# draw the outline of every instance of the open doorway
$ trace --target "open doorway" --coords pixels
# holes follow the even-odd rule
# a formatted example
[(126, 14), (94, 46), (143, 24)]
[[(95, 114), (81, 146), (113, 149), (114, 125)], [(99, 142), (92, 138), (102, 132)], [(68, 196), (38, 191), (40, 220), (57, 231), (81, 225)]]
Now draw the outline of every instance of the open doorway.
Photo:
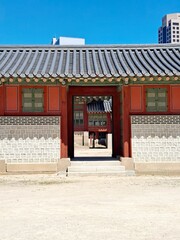
[[(89, 143), (93, 144), (93, 136), (91, 136), (91, 143), (90, 140), (90, 133), (94, 133), (86, 128), (86, 134), (82, 129), (83, 125), (88, 123), (88, 114), (83, 115), (83, 120), (81, 111), (77, 111), (79, 110), (83, 110), (83, 105), (87, 110), (87, 103), (92, 102), (94, 97), (94, 101), (103, 100), (111, 100), (111, 111), (109, 112), (111, 121), (111, 136), (107, 140), (106, 135), (108, 132), (103, 129), (103, 126), (98, 126), (99, 129), (97, 141), (94, 136), (94, 144), (98, 144), (98, 139), (100, 144), (102, 149), (99, 149), (102, 155), (101, 159), (104, 159), (106, 150), (107, 152), (108, 146), (103, 146), (103, 138), (105, 138), (106, 142), (111, 141), (111, 151), (107, 155), (107, 159), (112, 157), (115, 158), (121, 155), (121, 140), (120, 125), (121, 121), (120, 114), (120, 94), (116, 86), (70, 86), (68, 90), (68, 111), (67, 115), (68, 125), (68, 155), (72, 160), (75, 155), (75, 151), (76, 147), (74, 141), (74, 133), (75, 129), (74, 126), (75, 121), (78, 121), (82, 124), (79, 124), (79, 129), (76, 128), (76, 130), (79, 130), (79, 137), (79, 141), (85, 142), (88, 138)], [(97, 158), (97, 153), (92, 153), (99, 148), (91, 148), (92, 145), (88, 146), (91, 151), (88, 156), (87, 152), (83, 152), (83, 147), (79, 154), (86, 157), (90, 159), (94, 154)], [(99, 121), (89, 118), (90, 122), (92, 119), (94, 126)], [(76, 104), (76, 98), (74, 97), (78, 97), (77, 102), (81, 103), (83, 104)], [(75, 114), (78, 116), (79, 120), (76, 120)], [(82, 137), (82, 131), (85, 136), (87, 137)], [(75, 108), (78, 110), (74, 113)]]
[(113, 97), (109, 95), (110, 96), (82, 96), (73, 96), (73, 117), (74, 151), (74, 157), (112, 157), (113, 142), (112, 139), (113, 139), (112, 134), (113, 134), (112, 127), (112, 118), (113, 114), (112, 111)]

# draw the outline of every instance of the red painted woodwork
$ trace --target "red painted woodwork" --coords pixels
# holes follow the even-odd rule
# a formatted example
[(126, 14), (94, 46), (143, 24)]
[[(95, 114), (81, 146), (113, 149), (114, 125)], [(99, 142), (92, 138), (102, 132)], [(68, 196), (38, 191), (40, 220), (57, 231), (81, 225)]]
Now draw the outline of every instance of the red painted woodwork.
[[(110, 112), (106, 113), (107, 117), (107, 124), (103, 126), (89, 126), (88, 123), (88, 114), (87, 107), (86, 103), (84, 103), (82, 111), (83, 111), (84, 119), (84, 124), (80, 125), (74, 125), (74, 131), (88, 131), (101, 132), (103, 132), (101, 131), (110, 133), (112, 132), (111, 121), (111, 114), (109, 113)], [(77, 111), (79, 111), (78, 109)], [(97, 112), (96, 114), (98, 114)]]
[[(19, 86), (19, 110), (20, 108), (18, 115), (27, 116), (32, 116), (30, 115), (37, 116), (52, 115), (49, 113), (47, 113), (47, 87), (45, 86)], [(22, 92), (24, 88), (35, 88), (35, 89), (39, 88), (43, 89), (44, 95), (44, 112), (23, 112), (22, 109)]]
[(142, 106), (143, 106), (142, 88), (142, 86), (131, 86), (130, 89), (130, 111), (133, 112), (142, 112), (143, 110)]
[(4, 86), (0, 86), (0, 116), (3, 116), (4, 114)]
[(56, 86), (49, 86), (48, 89), (48, 98), (47, 111), (49, 112), (60, 111), (60, 87)]
[(171, 110), (172, 112), (176, 112), (180, 113), (180, 86), (172, 86), (171, 89)]
[(90, 127), (89, 126), (88, 131), (97, 132), (108, 132), (108, 128), (104, 126), (105, 127), (92, 127), (94, 126)]
[(6, 101), (5, 107), (5, 111), (8, 112), (18, 112), (19, 110), (19, 101), (18, 88), (19, 90), (18, 86), (6, 86), (5, 89), (5, 103)]
[[(8, 89), (5, 93), (4, 95), (8, 102), (8, 106), (11, 105), (11, 107), (6, 108), (6, 104), (4, 104), (5, 106), (5, 111), (6, 115), (28, 116), (35, 115), (42, 116), (60, 115), (60, 107), (61, 103), (60, 94), (60, 87), (58, 86), (53, 86), (51, 90), (48, 93), (48, 87), (46, 86), (32, 86), (34, 85), (26, 86), (20, 86), (10, 85), (12, 86), (7, 86), (3, 88)], [(22, 90), (25, 88), (39, 88), (43, 89), (44, 95), (44, 112), (22, 112)], [(13, 103), (14, 105), (17, 103), (12, 101), (13, 95), (14, 94), (15, 96), (15, 93), (11, 94), (11, 92), (9, 89), (17, 89), (17, 92), (18, 106), (16, 111), (12, 109), (16, 109), (14, 108), (16, 107), (12, 108)], [(54, 91), (55, 87), (57, 89)], [(50, 101), (47, 100), (50, 98)], [(8, 97), (7, 95), (6, 93), (8, 93)], [(1, 101), (0, 106), (2, 103)], [(58, 91), (56, 90), (59, 89)], [(58, 96), (59, 94), (59, 98)], [(54, 96), (54, 100), (53, 98)], [(56, 101), (57, 99), (57, 103)]]
[(130, 96), (130, 90), (129, 86), (123, 86), (123, 93), (122, 91), (123, 97), (123, 114), (122, 118), (123, 126), (123, 156), (126, 157), (130, 157), (131, 155), (130, 137), (130, 118), (129, 114), (130, 108), (130, 100), (129, 102)]
[[(121, 155), (125, 157), (131, 157), (131, 133), (130, 114), (146, 114), (151, 115), (176, 114), (180, 114), (180, 86), (176, 85), (148, 85), (138, 86), (140, 85), (126, 86), (122, 86), (122, 92), (118, 92), (116, 87), (83, 87), (79, 86), (77, 87), (69, 86), (69, 88), (66, 86), (23, 86), (9, 85), (7, 86), (0, 86), (0, 115), (37, 115), (41, 116), (54, 115), (59, 115), (61, 112), (61, 158), (69, 157), (73, 157), (74, 153), (73, 105), (73, 96), (112, 96), (113, 102), (112, 128), (113, 138), (113, 156)], [(44, 113), (22, 113), (22, 88), (34, 88), (44, 88)], [(145, 105), (146, 107), (146, 88), (166, 88), (168, 92), (168, 112), (153, 112), (155, 113), (146, 112)], [(88, 114), (84, 115), (86, 121), (85, 130), (90, 130), (88, 127)], [(122, 115), (120, 116), (120, 95), (122, 94)], [(122, 128), (120, 131), (120, 117), (122, 117)], [(108, 131), (108, 125), (101, 131)], [(120, 145), (122, 142), (122, 151)]]
[(113, 132), (112, 130), (113, 136), (113, 156), (121, 155), (120, 154), (120, 104), (120, 99), (119, 94), (116, 87), (90, 87), (84, 86), (86, 87), (81, 87), (77, 86), (79, 87), (69, 87), (68, 100), (68, 154), (71, 158), (72, 157), (74, 156), (74, 142), (73, 115), (73, 96), (112, 96), (113, 100)]
[(120, 147), (121, 140), (120, 125), (120, 95), (121, 93), (116, 90), (118, 89), (113, 90), (115, 91), (113, 95), (113, 105), (112, 120), (112, 124), (113, 142), (113, 157), (119, 156), (123, 154), (120, 151), (121, 148)]
[(74, 157), (74, 133), (73, 124), (74, 126), (73, 119), (73, 92), (70, 86), (68, 94), (68, 156), (70, 157)]
[(67, 104), (67, 87), (65, 86), (61, 86), (60, 89), (60, 93), (61, 107), (60, 105), (61, 111), (61, 127), (60, 125), (61, 133), (61, 158), (67, 158), (68, 156), (68, 125)]
[(112, 131), (111, 120), (111, 113), (107, 113), (107, 128), (108, 132), (111, 132)]
[(88, 131), (88, 117), (87, 106), (88, 105), (84, 104), (84, 130), (87, 131)]

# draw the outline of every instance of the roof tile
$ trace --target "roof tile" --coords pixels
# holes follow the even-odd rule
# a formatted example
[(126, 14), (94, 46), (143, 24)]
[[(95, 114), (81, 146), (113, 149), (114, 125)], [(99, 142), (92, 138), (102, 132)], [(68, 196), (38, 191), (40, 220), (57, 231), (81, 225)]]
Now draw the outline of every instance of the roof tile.
[(77, 78), (84, 77), (104, 77), (109, 78), (114, 77), (143, 76), (171, 76), (175, 75), (180, 76), (180, 45), (173, 44), (169, 45), (163, 44), (165, 45), (125, 45), (105, 46), (101, 45), (97, 46), (71, 46), (67, 47), (57, 46), (59, 47), (51, 46), (0, 46), (0, 76), (3, 77), (50, 77), (48, 76), (57, 77)]

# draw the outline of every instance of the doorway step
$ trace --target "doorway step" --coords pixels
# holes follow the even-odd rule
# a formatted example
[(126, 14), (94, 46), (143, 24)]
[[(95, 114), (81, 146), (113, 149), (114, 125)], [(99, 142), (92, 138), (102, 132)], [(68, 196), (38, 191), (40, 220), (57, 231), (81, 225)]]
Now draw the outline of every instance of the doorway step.
[(75, 161), (71, 161), (71, 166), (68, 167), (67, 172), (67, 176), (104, 176), (108, 175), (113, 176), (130, 176), (135, 175), (134, 171), (126, 171), (124, 166), (122, 166), (120, 161), (118, 160), (100, 160), (102, 161), (96, 160), (84, 160), (78, 161), (80, 160), (73, 160)]

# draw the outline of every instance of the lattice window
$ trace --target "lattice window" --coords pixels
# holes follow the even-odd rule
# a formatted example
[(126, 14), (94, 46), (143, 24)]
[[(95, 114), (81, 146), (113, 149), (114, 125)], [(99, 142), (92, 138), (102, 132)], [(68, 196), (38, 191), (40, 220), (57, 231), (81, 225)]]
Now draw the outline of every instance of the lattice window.
[(74, 111), (74, 125), (77, 126), (82, 126), (84, 123), (84, 116), (83, 111)]
[(149, 112), (166, 112), (167, 110), (167, 89), (165, 88), (147, 88), (146, 93), (146, 111)]
[(44, 94), (43, 89), (39, 88), (24, 88), (22, 91), (22, 111), (25, 112), (43, 112), (44, 110)]
[(107, 114), (89, 114), (88, 119), (88, 125), (91, 126), (106, 126), (107, 124)]

